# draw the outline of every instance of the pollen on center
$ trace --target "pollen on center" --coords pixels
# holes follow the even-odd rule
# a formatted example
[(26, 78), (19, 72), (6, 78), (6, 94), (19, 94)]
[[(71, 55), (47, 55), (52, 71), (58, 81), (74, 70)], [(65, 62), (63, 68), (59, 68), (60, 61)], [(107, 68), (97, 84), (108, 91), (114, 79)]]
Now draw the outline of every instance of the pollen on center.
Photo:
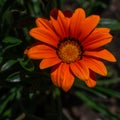
[(78, 41), (76, 40), (66, 40), (64, 41), (63, 41), (59, 44), (57, 53), (60, 59), (64, 62), (69, 63), (74, 62), (80, 59), (82, 55), (82, 49)]

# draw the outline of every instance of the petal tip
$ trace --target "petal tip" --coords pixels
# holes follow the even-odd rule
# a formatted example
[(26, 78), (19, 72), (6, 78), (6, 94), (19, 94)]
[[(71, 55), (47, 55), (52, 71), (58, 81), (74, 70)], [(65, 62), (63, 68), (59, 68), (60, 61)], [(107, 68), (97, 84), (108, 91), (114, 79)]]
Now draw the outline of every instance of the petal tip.
[(86, 85), (90, 88), (92, 88), (96, 86), (96, 81), (91, 81), (87, 80), (86, 83)]
[(27, 47), (24, 51), (24, 54), (27, 55), (28, 51)]
[(67, 92), (71, 89), (69, 88), (63, 88), (61, 89), (65, 92)]
[(29, 35), (33, 37), (33, 33), (34, 29), (33, 27), (30, 31), (29, 29)]
[(90, 88), (92, 88), (96, 86), (96, 82), (95, 78), (93, 79), (94, 78), (89, 78), (89, 79), (85, 81), (86, 85)]

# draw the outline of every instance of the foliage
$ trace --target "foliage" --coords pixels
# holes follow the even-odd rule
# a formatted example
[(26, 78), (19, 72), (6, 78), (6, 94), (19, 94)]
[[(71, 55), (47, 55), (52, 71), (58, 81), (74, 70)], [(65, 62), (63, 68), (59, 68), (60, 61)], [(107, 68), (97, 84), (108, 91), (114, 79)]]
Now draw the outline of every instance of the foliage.
[[(38, 61), (33, 61), (27, 58), (24, 54), (25, 48), (32, 44), (34, 40), (30, 37), (28, 33), (31, 27), (35, 26), (34, 22), (36, 17), (49, 17), (49, 13), (52, 8), (57, 8), (64, 9), (66, 5), (71, 1), (67, 0), (62, 0), (58, 1), (54, 0), (1, 0), (0, 5), (0, 17), (1, 15), (0, 24), (0, 83), (0, 120), (14, 120), (12, 119), (21, 120), (23, 119), (28, 120), (53, 120), (56, 118), (59, 120), (67, 120), (66, 116), (62, 112), (64, 105), (65, 100), (69, 101), (68, 98), (75, 97), (79, 104), (84, 104), (100, 114), (111, 120), (119, 120), (120, 116), (116, 113), (111, 113), (105, 104), (101, 102), (98, 103), (97, 100), (100, 98), (104, 99), (115, 98), (118, 102), (120, 98), (120, 94), (118, 90), (113, 88), (112, 89), (112, 85), (120, 84), (120, 76), (112, 76), (113, 73), (109, 74), (109, 76), (98, 81), (97, 85), (94, 89), (88, 88), (77, 78), (73, 88), (67, 93), (65, 93), (58, 88), (55, 87), (51, 82), (49, 74), (51, 69), (39, 70), (38, 65)], [(82, 7), (86, 10), (88, 14), (94, 13), (95, 9), (98, 13), (97, 6), (103, 9), (107, 8), (107, 4), (103, 1), (91, 0), (92, 1), (84, 0), (77, 0), (73, 1), (78, 5), (78, 7)], [(117, 20), (107, 19), (102, 19), (99, 26), (109, 27), (113, 30), (120, 30), (120, 24)], [(110, 70), (109, 72), (117, 72)]]

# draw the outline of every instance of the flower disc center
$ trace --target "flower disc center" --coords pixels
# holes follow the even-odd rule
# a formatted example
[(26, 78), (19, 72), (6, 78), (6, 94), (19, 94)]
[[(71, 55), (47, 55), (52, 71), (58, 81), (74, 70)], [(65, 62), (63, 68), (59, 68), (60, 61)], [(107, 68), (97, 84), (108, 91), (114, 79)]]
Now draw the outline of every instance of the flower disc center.
[(64, 42), (64, 40), (60, 42), (59, 46), (58, 47), (58, 51), (57, 52), (60, 59), (64, 62), (68, 63), (75, 62), (77, 60), (79, 60), (82, 55), (82, 49), (80, 45), (79, 41), (75, 40), (68, 40), (70, 39), (66, 40)]

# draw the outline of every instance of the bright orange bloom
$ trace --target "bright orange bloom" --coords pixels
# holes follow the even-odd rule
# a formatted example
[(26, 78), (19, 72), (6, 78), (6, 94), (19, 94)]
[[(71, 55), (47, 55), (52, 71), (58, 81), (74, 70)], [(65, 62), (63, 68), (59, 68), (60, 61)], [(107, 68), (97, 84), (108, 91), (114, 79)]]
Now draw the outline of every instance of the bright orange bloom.
[(75, 10), (75, 11), (72, 15), (63, 13), (59, 10), (54, 10), (51, 12), (50, 19), (38, 18), (36, 19), (36, 23), (37, 27), (30, 30), (30, 35), (39, 41), (37, 43), (31, 47), (25, 52), (31, 60), (32, 59), (42, 59), (39, 66), (41, 70), (42, 69), (43, 69), (53, 66), (51, 72), (51, 77), (52, 81), (56, 86), (61, 87), (64, 91), (68, 91), (72, 86), (73, 85), (75, 76), (82, 80), (90, 87), (94, 87), (96, 84), (96, 80), (95, 73), (105, 76), (107, 75), (107, 70), (104, 64), (101, 60), (102, 59), (112, 62), (116, 61), (115, 57), (107, 50), (101, 47), (106, 44), (112, 41), (112, 35), (108, 32), (110, 32), (110, 29), (106, 28), (96, 28), (96, 27), (100, 20), (100, 17), (97, 15), (92, 15), (88, 17), (86, 17), (85, 12), (83, 9), (79, 8)]

